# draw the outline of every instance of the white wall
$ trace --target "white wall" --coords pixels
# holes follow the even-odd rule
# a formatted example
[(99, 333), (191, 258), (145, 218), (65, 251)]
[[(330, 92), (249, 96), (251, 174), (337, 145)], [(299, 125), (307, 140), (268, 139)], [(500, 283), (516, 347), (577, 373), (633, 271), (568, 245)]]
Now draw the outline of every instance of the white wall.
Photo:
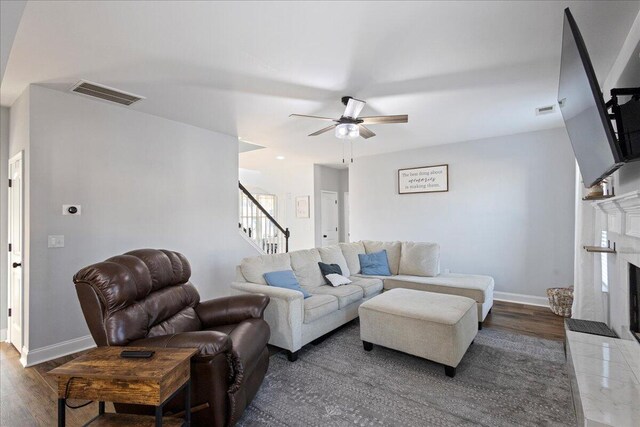
[[(564, 128), (425, 148), (356, 159), (349, 169), (351, 241), (364, 239), (381, 240), (408, 240), (434, 242), (441, 244), (441, 268), (452, 272), (486, 274), (495, 277), (496, 291), (543, 297), (547, 287), (571, 285), (573, 280), (574, 192), (574, 157)], [(428, 194), (399, 195), (397, 189), (397, 169), (424, 165), (449, 164), (449, 192)]]
[[(0, 209), (0, 341), (6, 339), (7, 317), (7, 303), (8, 295), (7, 280), (8, 276), (7, 265), (7, 234), (7, 213), (6, 208)], [(7, 186), (5, 181), (8, 175), (9, 130), (9, 109), (6, 107), (0, 107), (0, 206), (6, 207), (8, 198)]]
[[(241, 258), (255, 253), (238, 234), (237, 140), (229, 136), (81, 97), (31, 85), (29, 100), (29, 142), (26, 148), (30, 175), (26, 182), (32, 208), (27, 216), (31, 253), (27, 261), (30, 321), (28, 346), (30, 351), (87, 335), (88, 331), (72, 283), (73, 274), (84, 266), (135, 248), (166, 248), (182, 252), (192, 263), (192, 280), (199, 290), (203, 299), (226, 295), (234, 275), (234, 267)], [(65, 248), (47, 249), (47, 235), (65, 235)], [(81, 204), (82, 216), (62, 216), (61, 204)], [(17, 136), (12, 142), (12, 154), (19, 148)], [(12, 127), (14, 122), (13, 106), (11, 113)]]
[[(278, 210), (276, 219), (284, 228), (289, 228), (291, 235), (289, 242), (289, 251), (314, 247), (314, 203), (313, 196), (314, 186), (313, 163), (298, 163), (285, 160), (274, 160), (263, 164), (259, 169), (247, 169), (241, 168), (239, 173), (240, 181), (252, 194), (262, 193), (269, 194), (275, 194), (277, 198)], [(295, 200), (296, 196), (310, 196), (310, 218), (296, 218)]]
[(344, 219), (344, 193), (349, 191), (348, 182), (348, 169), (338, 169), (321, 165), (314, 165), (314, 186), (315, 214), (316, 218), (314, 230), (315, 242), (314, 247), (322, 247), (321, 212), (321, 191), (328, 191), (336, 192), (338, 195), (339, 232), (338, 237), (340, 242), (345, 242), (345, 237), (344, 232), (345, 228)]

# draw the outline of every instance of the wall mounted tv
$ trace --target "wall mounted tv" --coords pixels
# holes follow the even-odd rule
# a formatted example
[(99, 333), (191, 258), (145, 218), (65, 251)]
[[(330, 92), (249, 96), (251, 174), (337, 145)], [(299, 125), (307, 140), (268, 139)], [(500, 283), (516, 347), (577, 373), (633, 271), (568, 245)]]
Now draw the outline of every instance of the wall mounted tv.
[[(568, 134), (586, 187), (596, 185), (626, 162), (640, 159), (640, 114), (635, 114), (640, 106), (640, 88), (622, 89), (613, 89), (614, 98), (609, 103), (605, 103), (589, 56), (583, 39), (569, 8), (566, 8), (564, 20), (558, 97), (558, 101)], [(618, 104), (616, 95), (635, 95), (628, 103), (622, 105)], [(616, 128), (620, 131), (623, 126), (622, 119), (629, 116), (624, 122), (625, 132), (617, 135), (611, 121), (616, 119)], [(608, 114), (608, 107), (613, 108), (615, 114)]]

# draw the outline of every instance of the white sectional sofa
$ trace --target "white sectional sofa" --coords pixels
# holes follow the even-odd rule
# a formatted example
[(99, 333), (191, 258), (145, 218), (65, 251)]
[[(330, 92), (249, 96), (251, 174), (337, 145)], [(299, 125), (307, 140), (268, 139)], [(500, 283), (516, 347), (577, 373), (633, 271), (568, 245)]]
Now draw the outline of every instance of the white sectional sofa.
[[(237, 268), (237, 277), (231, 286), (233, 294), (258, 293), (269, 295), (271, 300), (263, 316), (271, 328), (270, 344), (288, 350), (289, 361), (297, 360), (297, 352), (304, 346), (357, 317), (359, 305), (388, 289), (403, 288), (465, 296), (477, 301), (479, 327), (493, 305), (493, 278), (488, 276), (457, 274), (439, 274), (439, 245), (431, 243), (362, 241), (282, 254), (267, 255), (245, 258)], [(358, 254), (377, 252), (386, 249), (391, 276), (366, 276), (361, 274)], [(305, 299), (300, 291), (268, 286), (263, 276), (265, 273), (292, 269), (301, 286), (312, 296)], [(326, 285), (317, 262), (339, 265), (344, 275), (352, 280), (351, 284), (334, 287)]]

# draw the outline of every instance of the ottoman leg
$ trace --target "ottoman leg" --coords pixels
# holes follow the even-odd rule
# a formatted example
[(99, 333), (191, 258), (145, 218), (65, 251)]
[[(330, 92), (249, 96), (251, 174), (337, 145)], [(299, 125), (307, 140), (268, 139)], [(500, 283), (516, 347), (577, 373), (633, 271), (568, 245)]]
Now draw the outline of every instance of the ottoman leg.
[(482, 330), (482, 328), (483, 322), (478, 322), (478, 330)]
[(287, 357), (290, 362), (294, 362), (297, 361), (298, 357), (298, 351), (295, 352), (287, 351)]
[(373, 348), (373, 344), (369, 342), (363, 341), (363, 347), (365, 351), (371, 351)]
[(456, 369), (455, 367), (447, 366), (445, 364), (445, 373), (447, 376), (452, 378), (455, 377), (456, 373)]

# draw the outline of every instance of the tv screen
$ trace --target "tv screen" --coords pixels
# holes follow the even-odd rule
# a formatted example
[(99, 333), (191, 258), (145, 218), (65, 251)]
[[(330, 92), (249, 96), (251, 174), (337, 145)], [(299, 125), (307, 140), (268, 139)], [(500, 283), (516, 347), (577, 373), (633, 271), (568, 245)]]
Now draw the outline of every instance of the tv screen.
[(622, 155), (619, 149), (615, 135), (583, 38), (569, 9), (567, 7), (564, 20), (558, 98), (561, 113), (586, 187), (595, 185), (622, 165)]

